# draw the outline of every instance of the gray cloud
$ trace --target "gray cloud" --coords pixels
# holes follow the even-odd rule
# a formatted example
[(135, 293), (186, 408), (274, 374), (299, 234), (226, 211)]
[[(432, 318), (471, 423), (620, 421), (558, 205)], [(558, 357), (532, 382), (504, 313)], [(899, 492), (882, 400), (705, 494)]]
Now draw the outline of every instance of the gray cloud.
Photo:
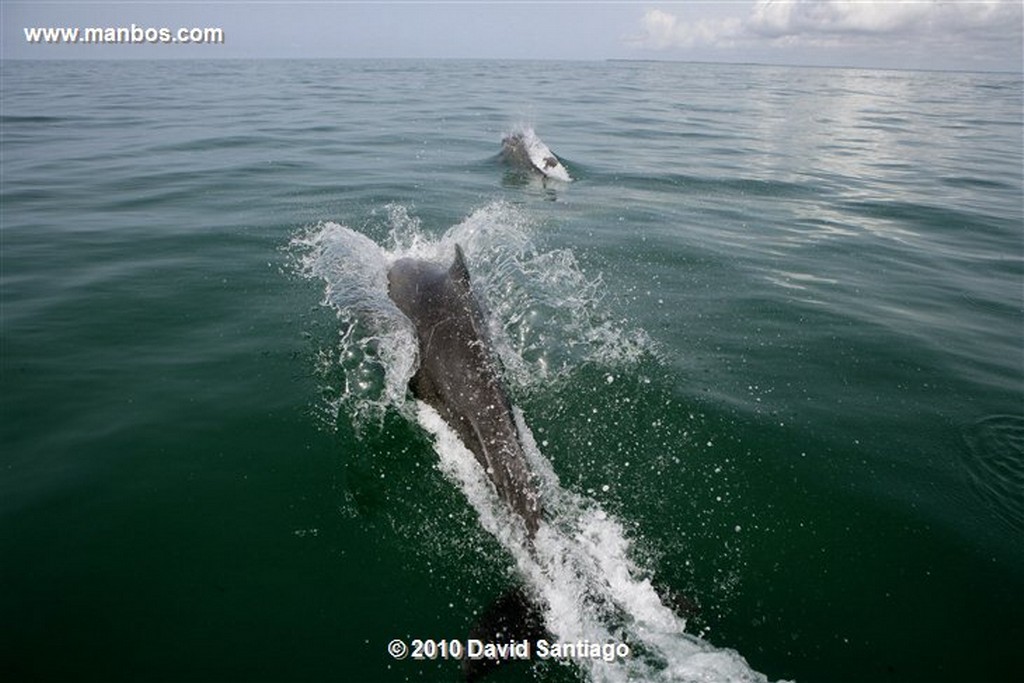
[(852, 61), (855, 65), (885, 62), (897, 66), (938, 66), (944, 68), (996, 68), (1021, 70), (1022, 4), (1019, 0), (992, 0), (965, 2), (945, 2), (938, 0), (898, 2), (851, 0), (757, 0), (737, 16), (691, 17), (683, 10), (648, 9), (640, 21), (640, 33), (629, 41), (634, 48), (655, 51), (690, 51), (719, 52), (732, 51), (738, 54), (773, 55), (803, 61)]

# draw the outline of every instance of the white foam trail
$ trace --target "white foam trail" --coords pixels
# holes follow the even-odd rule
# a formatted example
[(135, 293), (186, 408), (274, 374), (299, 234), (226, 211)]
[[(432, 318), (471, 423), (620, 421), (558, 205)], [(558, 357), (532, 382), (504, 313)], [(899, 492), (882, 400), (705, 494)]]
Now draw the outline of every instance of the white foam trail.
[(432, 407), (417, 401), (417, 421), (433, 437), (441, 471), (461, 490), (478, 515), (483, 528), (493, 535), (513, 557), (521, 577), (543, 605), (546, 627), (559, 642), (627, 643), (634, 655), (623, 661), (576, 659), (592, 682), (615, 683), (640, 680), (651, 682), (685, 681), (762, 682), (768, 679), (751, 669), (737, 652), (715, 647), (685, 632), (685, 621), (664, 605), (641, 569), (630, 559), (630, 543), (620, 523), (593, 501), (562, 488), (549, 462), (541, 454), (518, 408), (514, 412), (527, 457), (539, 478), (547, 518), (537, 533), (531, 552), (523, 526), (497, 496), (479, 463)]

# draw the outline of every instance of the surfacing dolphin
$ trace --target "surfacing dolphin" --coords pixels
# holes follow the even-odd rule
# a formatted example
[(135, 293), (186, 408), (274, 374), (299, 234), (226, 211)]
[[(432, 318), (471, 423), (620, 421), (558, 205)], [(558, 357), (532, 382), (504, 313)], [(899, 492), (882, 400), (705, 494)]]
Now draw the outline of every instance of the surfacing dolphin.
[(502, 157), (508, 162), (520, 167), (530, 169), (539, 173), (546, 177), (552, 178), (565, 182), (571, 182), (572, 178), (559, 160), (536, 134), (532, 128), (524, 128), (506, 134), (502, 140)]
[[(414, 396), (433, 407), (484, 467), (498, 494), (523, 521), (532, 545), (543, 513), (533, 475), (527, 463), (507, 394), (498, 376), (498, 363), (491, 348), (485, 317), (473, 292), (462, 249), (456, 244), (454, 262), (447, 268), (432, 262), (409, 258), (398, 259), (388, 271), (388, 292), (391, 299), (412, 322), (418, 338), (419, 366), (409, 384)], [(468, 636), (483, 642), (508, 642), (549, 638), (542, 612), (528, 591), (517, 585), (487, 607)], [(466, 658), (462, 662), (464, 681), (476, 683), (507, 660)]]
[(409, 258), (397, 259), (388, 272), (389, 296), (414, 325), (419, 343), (419, 366), (410, 383), (413, 395), (433, 407), (484, 467), (498, 494), (523, 520), (530, 538), (536, 534), (541, 516), (541, 507), (533, 476), (527, 464), (508, 398), (497, 372), (496, 360), (490, 347), (486, 321), (471, 288), (470, 277), (461, 248), (456, 244), (454, 261), (448, 269), (431, 262)]

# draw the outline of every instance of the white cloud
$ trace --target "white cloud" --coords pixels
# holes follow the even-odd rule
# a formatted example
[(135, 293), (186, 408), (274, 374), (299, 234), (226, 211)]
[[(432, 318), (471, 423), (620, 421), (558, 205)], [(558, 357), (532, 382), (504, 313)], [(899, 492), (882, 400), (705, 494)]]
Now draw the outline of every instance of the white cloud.
[(773, 37), (801, 35), (811, 37), (832, 34), (868, 35), (953, 33), (968, 28), (1000, 27), (1020, 32), (1021, 4), (1019, 0), (990, 0), (966, 2), (946, 2), (939, 0), (896, 1), (830, 0), (758, 0), (744, 24), (749, 33)]
[(728, 44), (743, 31), (743, 22), (737, 18), (719, 19), (704, 19), (681, 23), (676, 16), (670, 13), (655, 9), (647, 11), (642, 20), (643, 35), (638, 38), (639, 44), (656, 49), (676, 47), (689, 48), (702, 45), (721, 45)]
[(899, 60), (901, 52), (908, 61), (925, 62), (935, 56), (965, 62), (964, 67), (988, 61), (1020, 70), (1023, 5), (1021, 0), (980, 0), (947, 2), (939, 0), (890, 1), (837, 0), (757, 0), (730, 17), (694, 17), (705, 8), (697, 4), (678, 14), (657, 9), (647, 10), (641, 21), (641, 33), (629, 41), (633, 46), (655, 51), (739, 48), (747, 51), (768, 49), (789, 50), (801, 48), (840, 51), (847, 55), (858, 52), (868, 61), (886, 56)]

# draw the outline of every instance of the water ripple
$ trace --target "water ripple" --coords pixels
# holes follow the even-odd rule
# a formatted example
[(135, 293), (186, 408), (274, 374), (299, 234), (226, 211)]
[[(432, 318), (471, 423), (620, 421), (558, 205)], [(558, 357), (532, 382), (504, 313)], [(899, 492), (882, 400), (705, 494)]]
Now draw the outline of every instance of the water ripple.
[(1012, 415), (994, 415), (982, 419), (975, 423), (964, 436), (967, 447), (964, 462), (977, 490), (999, 517), (1018, 529), (1024, 530), (1024, 417)]

